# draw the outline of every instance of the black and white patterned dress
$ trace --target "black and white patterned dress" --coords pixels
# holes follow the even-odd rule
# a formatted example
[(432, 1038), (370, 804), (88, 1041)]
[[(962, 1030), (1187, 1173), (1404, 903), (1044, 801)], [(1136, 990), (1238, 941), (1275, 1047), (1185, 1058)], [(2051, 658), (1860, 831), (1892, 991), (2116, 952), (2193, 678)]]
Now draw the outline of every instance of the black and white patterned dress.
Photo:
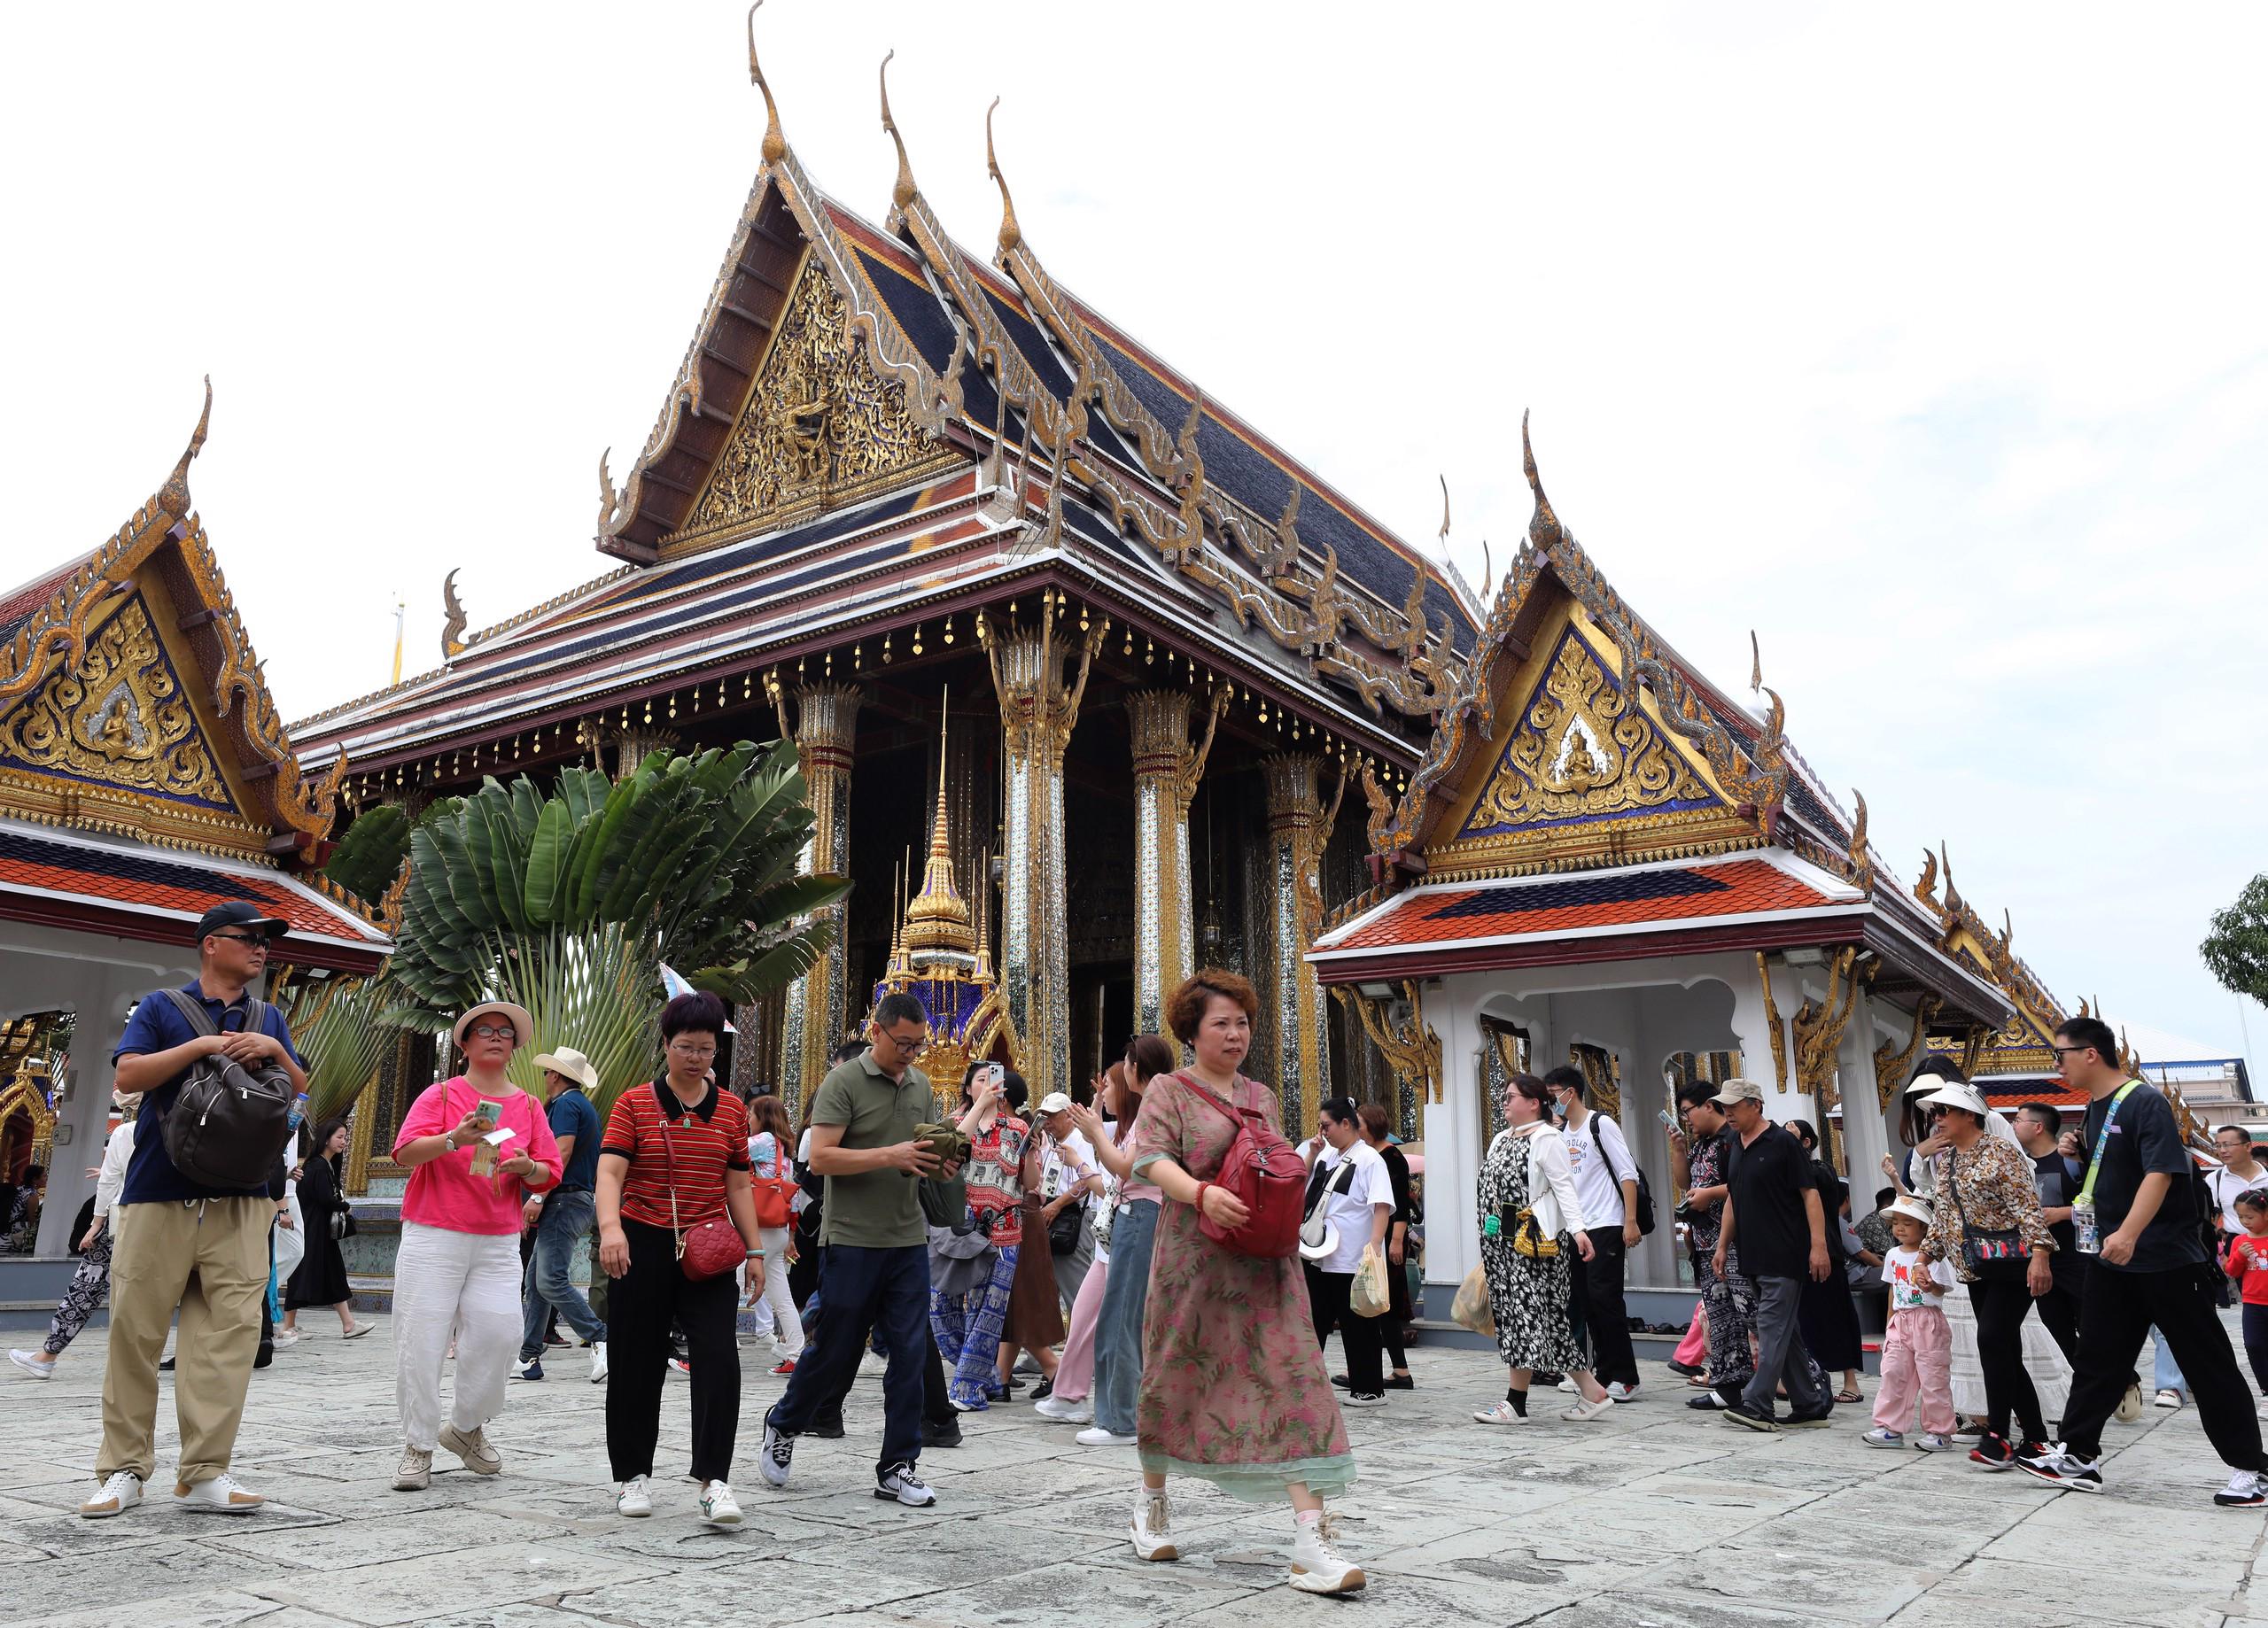
[(1478, 1182), (1480, 1215), (1498, 1214), (1505, 1218), (1499, 1237), (1480, 1238), (1480, 1250), (1502, 1360), (1511, 1368), (1567, 1372), (1588, 1368), (1588, 1360), (1574, 1336), (1569, 1316), (1573, 1244), (1568, 1233), (1560, 1233), (1557, 1257), (1526, 1257), (1514, 1250), (1512, 1217), (1529, 1205), (1527, 1139), (1507, 1133), (1492, 1141)]

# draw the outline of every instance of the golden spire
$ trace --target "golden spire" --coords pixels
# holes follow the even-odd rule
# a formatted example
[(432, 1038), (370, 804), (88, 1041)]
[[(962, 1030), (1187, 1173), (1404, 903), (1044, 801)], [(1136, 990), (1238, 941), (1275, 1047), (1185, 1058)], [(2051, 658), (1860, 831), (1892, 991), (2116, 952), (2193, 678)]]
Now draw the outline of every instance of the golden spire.
[(988, 173), (998, 185), (1002, 198), (1003, 213), (998, 235), (998, 250), (1004, 255), (1011, 252), (1021, 244), (1021, 231), (1007, 184), (997, 162), (992, 133), (992, 115), (1001, 101), (997, 95), (987, 112), (986, 127)]
[(1437, 476), (1441, 487), (1443, 499), (1443, 516), (1437, 536), (1445, 555), (1448, 551), (1448, 541), (1451, 529), (1450, 498), (1444, 473)]
[(213, 395), (210, 376), (204, 377), (204, 405), (190, 441), (159, 494), (159, 504), (176, 518), (185, 519), (190, 512), (190, 501), (188, 487), (188, 468), (198, 454), (207, 438)]
[(762, 156), (767, 164), (775, 164), (784, 159), (788, 151), (776, 105), (758, 63), (754, 34), (754, 16), (765, 0), (753, 0), (748, 14), (749, 65), (751, 81), (762, 93), (767, 109), (767, 125), (761, 146)]
[(973, 955), (975, 945), (968, 906), (960, 895), (952, 873), (946, 784), (949, 690), (940, 702), (939, 785), (928, 852), (920, 890), (905, 910), (905, 936), (908, 950)]
[(881, 91), (881, 111), (882, 128), (890, 136), (897, 151), (898, 169), (892, 190), (893, 207), (901, 218), (918, 193), (905, 144), (891, 113), (887, 91), (887, 66), (895, 55), (893, 48), (883, 58), (879, 74)]
[(1563, 530), (1542, 485), (1529, 437), (1527, 415), (1524, 410), (1522, 423), (1523, 458), (1525, 472), (1534, 493), (1534, 506), (1529, 529), (1530, 545), (1540, 552), (1546, 551), (1563, 538)]
[(989, 984), (993, 977), (989, 942), (990, 894), (989, 889), (990, 852), (980, 851), (970, 897), (974, 903), (976, 937), (975, 981)]

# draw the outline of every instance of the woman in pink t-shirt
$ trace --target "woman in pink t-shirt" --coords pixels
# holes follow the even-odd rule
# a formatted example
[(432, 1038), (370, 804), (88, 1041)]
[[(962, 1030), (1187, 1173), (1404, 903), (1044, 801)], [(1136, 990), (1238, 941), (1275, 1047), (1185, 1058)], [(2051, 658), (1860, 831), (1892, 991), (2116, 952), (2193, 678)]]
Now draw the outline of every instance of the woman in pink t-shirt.
[[(392, 1303), (398, 1403), (407, 1444), (393, 1487), (403, 1492), (427, 1488), (434, 1448), (445, 1446), (477, 1475), (499, 1474), (501, 1460), (482, 1430), (499, 1411), (522, 1333), (521, 1267), (517, 1244), (524, 1199), (556, 1184), (562, 1173), (558, 1151), (543, 1106), (505, 1077), (512, 1054), (532, 1039), (532, 1021), (524, 1008), (500, 1000), (478, 1004), (456, 1019), (453, 1036), (464, 1059), (464, 1074), (423, 1090), (404, 1119), (392, 1156), (412, 1171), (403, 1201)], [(454, 1331), (457, 1354), (449, 1424), (443, 1426), (439, 1386)]]

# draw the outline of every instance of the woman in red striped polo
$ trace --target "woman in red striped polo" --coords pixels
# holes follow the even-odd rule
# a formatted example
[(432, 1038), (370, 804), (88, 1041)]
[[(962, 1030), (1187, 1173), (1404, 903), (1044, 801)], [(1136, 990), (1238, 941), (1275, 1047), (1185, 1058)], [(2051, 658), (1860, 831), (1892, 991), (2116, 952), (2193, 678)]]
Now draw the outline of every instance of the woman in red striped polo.
[(766, 1266), (751, 1192), (745, 1106), (707, 1078), (726, 1022), (724, 1004), (714, 996), (695, 991), (670, 1000), (660, 1019), (666, 1069), (658, 1079), (626, 1089), (613, 1107), (602, 1141), (595, 1202), (602, 1266), (613, 1281), (609, 1306), (610, 1379), (606, 1405), (607, 1440), (619, 1514), (633, 1517), (651, 1515), (650, 1483), (672, 1320), (685, 1331), (691, 1365), (692, 1474), (702, 1482), (702, 1518), (720, 1526), (737, 1523), (742, 1516), (727, 1484), (739, 1415), (741, 1372), (735, 1337), (737, 1289), (730, 1269), (695, 1282), (680, 1261), (681, 1240), (703, 1224), (727, 1218), (744, 1244), (750, 1292), (761, 1294)]

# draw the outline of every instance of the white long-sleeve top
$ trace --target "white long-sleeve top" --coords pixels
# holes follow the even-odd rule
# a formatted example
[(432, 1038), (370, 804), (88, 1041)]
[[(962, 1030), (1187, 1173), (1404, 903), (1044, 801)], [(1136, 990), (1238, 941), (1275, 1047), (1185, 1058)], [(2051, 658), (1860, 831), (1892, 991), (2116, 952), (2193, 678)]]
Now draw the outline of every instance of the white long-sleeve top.
[(136, 1120), (129, 1115), (112, 1134), (107, 1143), (96, 1182), (94, 1215), (106, 1218), (121, 1191), (134, 1143)]

